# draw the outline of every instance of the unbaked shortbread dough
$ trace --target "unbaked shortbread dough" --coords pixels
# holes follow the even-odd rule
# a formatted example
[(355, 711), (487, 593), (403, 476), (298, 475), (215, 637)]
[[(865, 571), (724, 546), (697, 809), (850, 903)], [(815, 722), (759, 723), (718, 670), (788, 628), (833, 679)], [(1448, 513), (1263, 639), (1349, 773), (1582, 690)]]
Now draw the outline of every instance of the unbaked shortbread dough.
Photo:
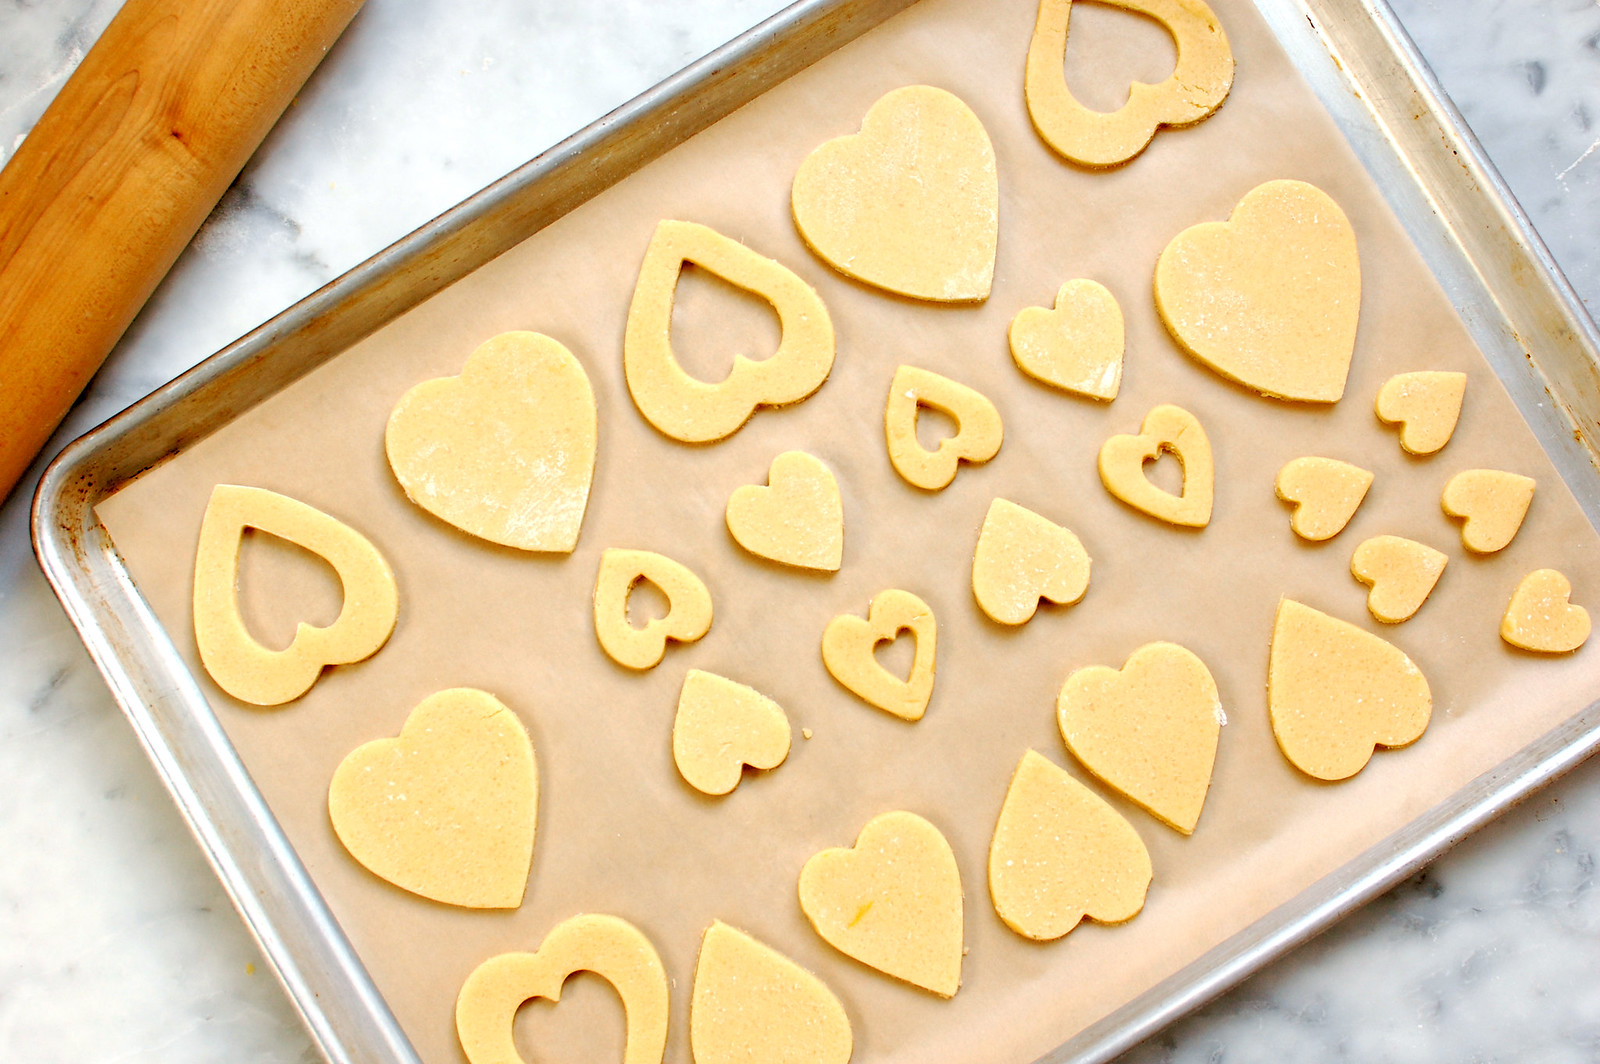
[[(665, 556), (649, 551), (609, 548), (604, 551), (598, 571), (593, 600), (595, 631), (602, 649), (617, 663), (636, 670), (651, 669), (662, 660), (668, 639), (691, 644), (708, 633), (713, 617), (712, 599), (704, 583), (690, 569)], [(628, 618), (628, 598), (639, 580), (647, 580), (661, 590), (670, 603), (666, 616), (651, 619), (643, 628), (635, 628)]]
[(1376, 416), (1383, 422), (1401, 424), (1400, 440), (1403, 450), (1415, 455), (1431, 455), (1442, 449), (1452, 437), (1461, 411), (1467, 380), (1465, 372), (1419, 371), (1400, 374), (1390, 378), (1379, 391), (1375, 405)]
[(490, 694), (468, 687), (431, 694), (410, 713), (397, 738), (370, 741), (349, 754), (334, 771), (327, 806), (336, 835), (353, 857), (374, 874), (413, 893), (448, 904), (473, 908), (517, 908), (522, 902), (534, 846), (538, 800), (538, 778), (532, 744), (517, 715)]
[(1323, 457), (1302, 457), (1291, 460), (1281, 468), (1276, 479), (1277, 498), (1295, 505), (1289, 521), (1295, 534), (1309, 541), (1325, 541), (1339, 534), (1352, 518), (1364, 499), (1374, 479), (1373, 472), (1340, 460)]
[(1076, 534), (1009, 500), (998, 498), (992, 500), (975, 548), (972, 572), (973, 594), (983, 612), (998, 623), (1021, 625), (1033, 617), (1042, 598), (1061, 605), (1079, 602), (1089, 584), (1091, 560)]
[(1540, 569), (1530, 573), (1521, 580), (1514, 592), (1501, 622), (1500, 633), (1505, 642), (1523, 649), (1547, 653), (1564, 653), (1576, 650), (1586, 642), (1591, 630), (1591, 621), (1587, 610), (1570, 602), (1571, 586), (1564, 574), (1552, 569)]
[[(928, 491), (940, 491), (954, 479), (960, 460), (980, 465), (995, 457), (1003, 441), (1003, 424), (994, 404), (976, 390), (935, 373), (903, 364), (895, 372), (885, 409), (885, 431), (889, 457), (897, 473), (910, 484)], [(924, 406), (941, 411), (957, 422), (957, 434), (940, 440), (936, 451), (926, 451), (917, 440), (916, 430), (919, 408)]]
[(1509, 544), (1519, 530), (1531, 503), (1536, 485), (1534, 478), (1498, 470), (1474, 469), (1457, 473), (1447, 482), (1441, 497), (1441, 507), (1447, 515), (1464, 519), (1461, 534), (1463, 545), (1471, 551), (1484, 554), (1497, 552)]
[[(1139, 435), (1112, 435), (1100, 449), (1098, 467), (1102, 483), (1114, 497), (1157, 519), (1180, 526), (1202, 528), (1209, 524), (1213, 500), (1214, 465), (1210, 443), (1197, 418), (1177, 406), (1163, 404), (1152, 409), (1145, 417)], [(1174, 455), (1183, 469), (1182, 493), (1177, 497), (1151, 484), (1144, 472), (1144, 463), (1165, 453)]]
[[(910, 722), (921, 720), (931, 697), (935, 674), (937, 626), (932, 609), (912, 592), (887, 588), (872, 599), (866, 620), (848, 613), (835, 617), (826, 627), (822, 642), (822, 658), (829, 673), (843, 686), (869, 704)], [(910, 632), (915, 641), (915, 654), (909, 675), (904, 681), (884, 669), (874, 657), (874, 648), (880, 643), (893, 641), (902, 632)]]
[(813, 456), (801, 451), (789, 451), (776, 456), (769, 467), (768, 486), (744, 485), (734, 491), (727, 504), (725, 518), (730, 534), (741, 547), (753, 554), (789, 566), (830, 572), (838, 570), (842, 560), (843, 538), (843, 508), (837, 481), (826, 465)]
[(781, 953), (739, 930), (717, 920), (704, 932), (695, 973), (690, 1011), (690, 1045), (695, 1064), (846, 1064), (853, 1050), (853, 1034), (846, 1012), (832, 991), (818, 978)]
[(1065, 391), (1109, 402), (1116, 398), (1120, 385), (1125, 343), (1124, 319), (1113, 293), (1094, 280), (1078, 279), (1063, 283), (1057, 294), (1053, 309), (1026, 307), (1013, 317), (1008, 333), (1010, 350), (1015, 364), (1027, 375)]
[(739, 785), (744, 764), (758, 770), (774, 769), (784, 761), (790, 749), (791, 729), (785, 712), (775, 701), (750, 687), (712, 673), (691, 668), (682, 685), (672, 731), (672, 747), (676, 768), (687, 782), (707, 795), (726, 795)]
[(1351, 573), (1359, 581), (1369, 586), (1368, 609), (1374, 618), (1384, 623), (1395, 624), (1406, 621), (1418, 611), (1437, 583), (1448, 561), (1448, 555), (1427, 545), (1398, 536), (1384, 535), (1366, 540), (1357, 547), (1351, 562)]

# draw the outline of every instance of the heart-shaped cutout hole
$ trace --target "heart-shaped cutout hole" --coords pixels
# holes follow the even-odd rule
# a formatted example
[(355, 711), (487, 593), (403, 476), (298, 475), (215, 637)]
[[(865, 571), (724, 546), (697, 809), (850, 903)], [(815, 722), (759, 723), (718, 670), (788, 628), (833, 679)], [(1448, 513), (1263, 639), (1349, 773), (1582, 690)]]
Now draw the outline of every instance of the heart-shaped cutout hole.
[[(829, 672), (841, 685), (869, 704), (910, 722), (921, 719), (931, 697), (935, 672), (937, 625), (931, 608), (913, 593), (889, 588), (873, 598), (866, 619), (848, 614), (835, 617), (823, 632), (822, 657)], [(879, 644), (898, 640), (902, 631), (910, 632), (916, 650), (904, 681), (880, 664), (876, 654)]]
[(774, 354), (781, 339), (781, 323), (771, 303), (692, 262), (682, 264), (673, 295), (670, 331), (675, 361), (694, 379), (711, 385), (726, 381), (741, 358), (754, 363), (763, 362)]
[[(1178, 526), (1202, 528), (1209, 523), (1212, 507), (1214, 471), (1211, 448), (1205, 433), (1195, 416), (1176, 406), (1162, 405), (1150, 410), (1138, 435), (1117, 435), (1109, 438), (1100, 450), (1098, 465), (1102, 483), (1113, 496), (1145, 514)], [(1158, 459), (1163, 453), (1177, 457), (1182, 469), (1182, 492), (1175, 495), (1156, 486), (1146, 477), (1146, 463)]]
[(983, 612), (998, 623), (1013, 625), (1025, 624), (1035, 613), (1041, 599), (1064, 605), (1079, 602), (1088, 587), (1091, 561), (1079, 538), (1072, 532), (1013, 502), (997, 498), (990, 505), (974, 553), (972, 580), (973, 594)]
[[(981, 465), (996, 456), (1003, 440), (1003, 425), (995, 405), (976, 390), (935, 373), (915, 367), (903, 365), (896, 369), (885, 408), (885, 434), (890, 461), (898, 474), (909, 483), (928, 492), (941, 490), (954, 480), (960, 461)], [(926, 410), (938, 411), (953, 421), (954, 432), (939, 439), (936, 449), (928, 450), (919, 442), (919, 423), (929, 420), (922, 416)]]

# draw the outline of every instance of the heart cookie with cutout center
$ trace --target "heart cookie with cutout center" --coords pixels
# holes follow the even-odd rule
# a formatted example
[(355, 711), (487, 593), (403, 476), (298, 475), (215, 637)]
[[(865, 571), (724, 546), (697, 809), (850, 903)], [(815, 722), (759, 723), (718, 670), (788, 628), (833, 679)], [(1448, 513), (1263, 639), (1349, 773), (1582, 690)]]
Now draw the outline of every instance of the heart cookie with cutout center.
[(1294, 505), (1289, 523), (1295, 534), (1309, 541), (1325, 541), (1337, 535), (1345, 528), (1363, 501), (1374, 479), (1372, 472), (1339, 460), (1321, 457), (1302, 457), (1291, 460), (1281, 468), (1276, 479), (1277, 498)]
[(1058, 291), (1053, 309), (1026, 307), (1013, 318), (1008, 332), (1010, 351), (1017, 366), (1031, 377), (1056, 388), (1108, 402), (1114, 399), (1119, 391), (1125, 343), (1124, 320), (1115, 297), (1104, 286), (1092, 280), (1082, 279), (1067, 281)]
[(1587, 610), (1570, 602), (1571, 584), (1561, 572), (1550, 569), (1540, 569), (1530, 573), (1520, 581), (1512, 596), (1502, 620), (1499, 632), (1505, 641), (1522, 649), (1546, 653), (1566, 653), (1576, 650), (1586, 642), (1591, 630), (1591, 620)]
[[(1116, 435), (1107, 440), (1099, 452), (1098, 466), (1103, 485), (1115, 497), (1145, 514), (1175, 525), (1202, 528), (1208, 525), (1212, 510), (1214, 471), (1211, 447), (1202, 426), (1192, 414), (1174, 405), (1159, 405), (1148, 413), (1138, 435)], [(1144, 464), (1165, 453), (1170, 453), (1180, 462), (1183, 472), (1182, 494), (1177, 497), (1153, 485), (1144, 474)]]
[(1001, 624), (1022, 625), (1034, 615), (1042, 598), (1063, 605), (1079, 602), (1089, 583), (1091, 560), (1078, 537), (1072, 532), (1015, 503), (998, 498), (991, 503), (975, 549), (972, 573), (973, 594), (984, 613)]
[[(822, 656), (827, 670), (841, 685), (869, 704), (910, 722), (922, 718), (931, 697), (935, 673), (937, 625), (930, 607), (914, 594), (898, 589), (886, 589), (873, 598), (866, 619), (847, 614), (836, 617), (826, 627), (822, 642)], [(908, 679), (902, 680), (882, 668), (873, 654), (878, 643), (892, 642), (904, 631), (910, 631), (915, 641), (915, 655)]]
[(689, 670), (680, 692), (672, 733), (673, 758), (682, 778), (707, 795), (726, 795), (739, 785), (744, 764), (761, 771), (772, 769), (783, 763), (790, 749), (791, 729), (783, 709), (773, 700), (750, 687), (699, 669)]
[[(662, 660), (669, 639), (684, 643), (696, 642), (708, 632), (713, 620), (713, 603), (706, 585), (684, 565), (664, 556), (650, 551), (607, 548), (602, 555), (593, 596), (593, 614), (597, 638), (604, 652), (620, 665), (637, 670), (651, 669)], [(628, 600), (635, 585), (642, 580), (655, 584), (668, 598), (668, 611), (664, 617), (651, 619), (643, 628), (635, 628), (628, 617)]]
[(1447, 482), (1441, 497), (1442, 510), (1449, 516), (1463, 519), (1461, 534), (1463, 545), (1472, 552), (1484, 554), (1497, 552), (1507, 546), (1517, 534), (1531, 504), (1536, 484), (1533, 478), (1500, 470), (1474, 469), (1458, 473)]
[[(895, 372), (885, 410), (885, 435), (890, 460), (897, 473), (910, 484), (927, 491), (940, 491), (954, 480), (960, 461), (981, 465), (996, 456), (1003, 440), (1003, 425), (998, 411), (985, 396), (973, 389), (935, 373), (903, 364)], [(951, 417), (957, 424), (957, 434), (941, 440), (934, 451), (925, 450), (917, 440), (916, 429), (920, 407), (936, 409)]]
[(752, 554), (793, 567), (833, 572), (841, 567), (843, 540), (843, 509), (838, 485), (831, 471), (821, 461), (804, 452), (792, 451), (779, 454), (769, 466), (768, 486), (746, 485), (735, 490), (727, 504), (725, 518), (730, 533), (738, 544)]
[(1402, 537), (1386, 535), (1366, 540), (1357, 547), (1351, 562), (1351, 573), (1359, 581), (1369, 586), (1368, 608), (1373, 617), (1383, 623), (1397, 624), (1406, 621), (1418, 611), (1437, 583), (1448, 561), (1448, 555), (1427, 545)]
[(1395, 375), (1381, 387), (1375, 403), (1375, 414), (1382, 422), (1401, 425), (1400, 442), (1404, 450), (1415, 455), (1431, 455), (1442, 449), (1452, 436), (1461, 412), (1467, 380), (1466, 374), (1460, 372), (1421, 371)]
[(786, 956), (738, 929), (716, 920), (704, 933), (694, 977), (690, 1015), (690, 1044), (695, 1064), (848, 1064), (854, 1040), (847, 1014), (833, 992), (821, 980)]

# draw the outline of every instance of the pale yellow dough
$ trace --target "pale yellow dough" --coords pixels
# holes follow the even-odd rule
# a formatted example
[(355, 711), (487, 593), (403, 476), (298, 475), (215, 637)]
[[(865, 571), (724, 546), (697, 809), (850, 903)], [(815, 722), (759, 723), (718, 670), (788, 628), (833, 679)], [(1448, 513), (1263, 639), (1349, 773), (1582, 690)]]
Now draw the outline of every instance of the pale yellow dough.
[(1042, 598), (1058, 604), (1074, 604), (1084, 596), (1089, 582), (1091, 560), (1076, 534), (1021, 506), (997, 497), (990, 505), (974, 553), (972, 580), (973, 594), (983, 612), (999, 624), (1020, 625), (1032, 618)]
[(837, 481), (826, 465), (811, 455), (798, 450), (780, 453), (770, 464), (767, 486), (745, 485), (735, 490), (726, 506), (726, 521), (729, 532), (741, 547), (753, 554), (789, 566), (830, 572), (838, 570), (842, 560), (843, 538), (843, 508)]
[[(885, 431), (889, 457), (897, 473), (910, 484), (928, 491), (940, 491), (954, 479), (960, 460), (980, 465), (995, 457), (1004, 438), (1001, 417), (991, 401), (975, 390), (935, 373), (903, 364), (895, 372), (885, 409)], [(917, 440), (916, 430), (919, 408), (924, 406), (939, 410), (954, 419), (958, 427), (956, 435), (942, 439), (934, 452), (926, 451)]]
[(1280, 602), (1271, 642), (1268, 682), (1269, 716), (1279, 747), (1289, 761), (1307, 775), (1332, 782), (1353, 776), (1368, 763), (1375, 747), (1399, 748), (1421, 737), (1431, 717), (1432, 703), (1430, 687), (1417, 666), (1394, 645), (1356, 626), (1289, 599)]
[(1291, 528), (1299, 537), (1312, 541), (1324, 541), (1335, 537), (1345, 528), (1363, 501), (1374, 479), (1374, 473), (1349, 463), (1324, 457), (1302, 457), (1291, 460), (1281, 468), (1276, 479), (1276, 494), (1279, 499), (1294, 504), (1290, 519)]
[(1385, 535), (1366, 540), (1357, 547), (1351, 562), (1351, 574), (1359, 581), (1369, 586), (1368, 608), (1373, 617), (1383, 623), (1396, 624), (1406, 621), (1418, 611), (1437, 583), (1448, 561), (1448, 555), (1424, 544), (1398, 536)]
[[(662, 660), (668, 639), (686, 643), (696, 642), (708, 632), (713, 620), (712, 598), (704, 583), (690, 569), (665, 556), (648, 551), (610, 548), (603, 551), (593, 597), (595, 631), (602, 649), (618, 664), (637, 670), (651, 669)], [(670, 604), (666, 616), (651, 619), (643, 628), (635, 628), (628, 619), (628, 597), (639, 580), (649, 580), (665, 594)]]
[(1332, 404), (1342, 396), (1354, 347), (1360, 303), (1360, 267), (1354, 230), (1336, 202), (1316, 187), (1300, 181), (1275, 180), (1254, 188), (1238, 204), (1227, 222), (1205, 222), (1182, 231), (1162, 252), (1155, 271), (1156, 306), (1169, 331), (1185, 350), (1218, 373), (1271, 398)]
[[(829, 673), (843, 686), (869, 704), (910, 722), (921, 719), (931, 697), (935, 674), (937, 626), (932, 610), (917, 595), (898, 589), (886, 589), (872, 599), (866, 620), (848, 613), (835, 617), (826, 627), (822, 642), (822, 658)], [(915, 639), (915, 653), (908, 679), (902, 680), (882, 668), (873, 654), (877, 644), (895, 640), (905, 630)]]
[(1458, 473), (1447, 482), (1441, 497), (1442, 510), (1449, 516), (1464, 519), (1461, 534), (1463, 546), (1477, 553), (1494, 553), (1508, 545), (1519, 530), (1532, 500), (1536, 483), (1534, 478), (1498, 470), (1474, 469)]
[(863, 827), (853, 847), (823, 850), (806, 861), (799, 878), (799, 904), (817, 933), (834, 948), (884, 973), (948, 998), (959, 989), (963, 947), (963, 900), (958, 868), (949, 844), (935, 826), (915, 814), (897, 810), (877, 816)]
[(695, 1064), (847, 1064), (853, 1049), (853, 1034), (845, 1009), (825, 983), (781, 953), (739, 930), (717, 920), (705, 931), (695, 972), (690, 1014), (690, 1044)]
[[(398, 617), (398, 597), (394, 574), (380, 552), (362, 535), (341, 522), (297, 500), (260, 488), (219, 484), (213, 489), (202, 521), (195, 563), (192, 603), (195, 638), (200, 658), (209, 675), (228, 695), (258, 706), (274, 706), (292, 701), (310, 689), (326, 666), (358, 662), (376, 653), (388, 640)], [(245, 530), (253, 528), (288, 541), (324, 558), (338, 574), (344, 595), (339, 615), (331, 625), (321, 628), (301, 622), (289, 647), (278, 652), (264, 647), (251, 636), (240, 613), (237, 596), (238, 563)]]
[(1530, 573), (1521, 580), (1513, 594), (1501, 623), (1500, 634), (1506, 642), (1523, 649), (1547, 653), (1566, 653), (1576, 650), (1586, 642), (1591, 630), (1591, 621), (1587, 609), (1569, 602), (1572, 588), (1567, 578), (1555, 569), (1540, 569)]
[(1159, 84), (1132, 83), (1127, 103), (1113, 113), (1096, 112), (1077, 101), (1066, 84), (1063, 67), (1072, 0), (1041, 0), (1026, 60), (1025, 96), (1034, 127), (1045, 142), (1067, 159), (1090, 168), (1120, 165), (1143, 151), (1161, 126), (1189, 126), (1206, 118), (1220, 106), (1231, 88), (1234, 66), (1230, 45), (1219, 21), (1203, 0), (1099, 0), (1106, 4), (1153, 18), (1166, 28), (1177, 46), (1177, 62), (1173, 73)]
[(1431, 455), (1442, 449), (1452, 437), (1461, 411), (1467, 379), (1463, 372), (1419, 371), (1400, 374), (1390, 378), (1379, 391), (1375, 405), (1376, 416), (1383, 422), (1401, 424), (1400, 440), (1403, 450), (1416, 455)]
[[(629, 392), (642, 415), (663, 434), (686, 443), (703, 443), (723, 439), (738, 430), (760, 406), (779, 406), (799, 402), (815, 392), (827, 379), (835, 354), (834, 331), (825, 305), (814, 290), (790, 270), (706, 226), (683, 221), (663, 220), (658, 224), (641, 265), (628, 316), (624, 340), (624, 370)], [(757, 362), (740, 354), (727, 378), (715, 384), (700, 381), (683, 370), (672, 351), (670, 332), (673, 302), (678, 278), (686, 261), (707, 270), (731, 284), (767, 300), (777, 313), (781, 334), (776, 353)]]
[(597, 434), (595, 398), (583, 367), (563, 345), (535, 332), (508, 332), (487, 340), (471, 354), (459, 376), (426, 381), (408, 390), (392, 411), (384, 438), (387, 457), (397, 480), (414, 503), (450, 524), (485, 540), (529, 551), (572, 552), (578, 540), (595, 464)]
[(962, 100), (944, 90), (919, 84), (893, 90), (875, 102), (864, 116), (860, 132), (826, 141), (804, 159), (793, 181), (791, 203), (797, 230), (816, 254), (841, 273), (875, 286), (918, 299), (942, 302), (977, 302), (986, 299), (991, 289), (998, 236), (998, 179), (994, 150), (981, 121)]
[(1027, 750), (1012, 777), (990, 847), (988, 875), (991, 898), (997, 914), (1015, 933), (1043, 942), (1063, 937), (1086, 918), (1109, 924), (1126, 921), (1141, 911), (1153, 873), (1149, 852), (1137, 832), (1125, 818), (1086, 786), (1033, 750)]
[(673, 755), (678, 771), (689, 784), (707, 795), (726, 795), (739, 785), (744, 764), (761, 771), (773, 769), (784, 761), (791, 746), (791, 728), (783, 709), (773, 700), (750, 687), (711, 673), (691, 668), (682, 684), (672, 732)]
[[(1108, 439), (1099, 452), (1098, 466), (1103, 485), (1113, 496), (1148, 515), (1178, 526), (1204, 528), (1210, 521), (1213, 499), (1214, 464), (1210, 443), (1198, 420), (1191, 413), (1172, 405), (1158, 405), (1146, 415), (1139, 435), (1117, 435)], [(1153, 485), (1144, 474), (1144, 463), (1165, 453), (1171, 454), (1179, 460), (1183, 471), (1182, 494), (1177, 497)]]
[(1201, 813), (1210, 784), (1223, 718), (1218, 689), (1207, 667), (1195, 654), (1176, 644), (1158, 641), (1135, 650), (1120, 670), (1101, 665), (1082, 668), (1070, 674), (1057, 699), (1058, 727), (1069, 750), (1093, 774), (1181, 833), (1192, 834)]
[(488, 959), (468, 976), (458, 997), (455, 1014), (457, 1034), (469, 1064), (527, 1064), (518, 1053), (513, 1038), (513, 1023), (517, 1010), (528, 1000), (541, 997), (558, 1003), (565, 980), (573, 973), (590, 970), (610, 983), (620, 996), (626, 1019), (626, 1044), (621, 1064), (660, 1064), (664, 1057), (668, 1020), (669, 991), (665, 970), (651, 942), (632, 925), (615, 916), (586, 914), (569, 918), (551, 930), (535, 953), (506, 953)]
[(397, 738), (370, 741), (349, 754), (336, 769), (329, 789), (328, 810), (336, 834), (353, 857), (374, 874), (404, 889), (436, 901), (469, 908), (516, 908), (521, 904), (529, 872), (537, 821), (538, 779), (532, 744), (518, 716), (486, 691), (460, 687), (432, 694), (411, 711)]
[(1124, 319), (1113, 293), (1094, 280), (1080, 279), (1065, 282), (1058, 291), (1053, 309), (1026, 307), (1013, 317), (1008, 333), (1010, 350), (1016, 365), (1029, 376), (1065, 391), (1109, 402), (1114, 399), (1119, 391), (1125, 344)]

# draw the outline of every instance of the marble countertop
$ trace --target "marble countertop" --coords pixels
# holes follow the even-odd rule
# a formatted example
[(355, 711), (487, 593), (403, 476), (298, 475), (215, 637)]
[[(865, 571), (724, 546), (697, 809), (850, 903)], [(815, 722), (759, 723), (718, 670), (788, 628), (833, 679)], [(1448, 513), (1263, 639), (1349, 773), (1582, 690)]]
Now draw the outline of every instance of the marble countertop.
[[(370, 0), (142, 313), (52, 445), (51, 451), (523, 161), (781, 6), (781, 0), (479, 0), (468, 19), (448, 0)], [(308, 1061), (320, 1059), (40, 575), (28, 544), (25, 513), (38, 467), (0, 512), (0, 1061)], [(1600, 763), (1589, 763), (1460, 846), (1423, 873), (1128, 1055), (1131, 1062), (1590, 1061), (1600, 1058)], [(1593, 0), (1396, 0), (1396, 10), (1593, 313), (1600, 312), (1600, 4)], [(11, 153), (119, 5), (116, 0), (0, 0), (0, 163)]]

